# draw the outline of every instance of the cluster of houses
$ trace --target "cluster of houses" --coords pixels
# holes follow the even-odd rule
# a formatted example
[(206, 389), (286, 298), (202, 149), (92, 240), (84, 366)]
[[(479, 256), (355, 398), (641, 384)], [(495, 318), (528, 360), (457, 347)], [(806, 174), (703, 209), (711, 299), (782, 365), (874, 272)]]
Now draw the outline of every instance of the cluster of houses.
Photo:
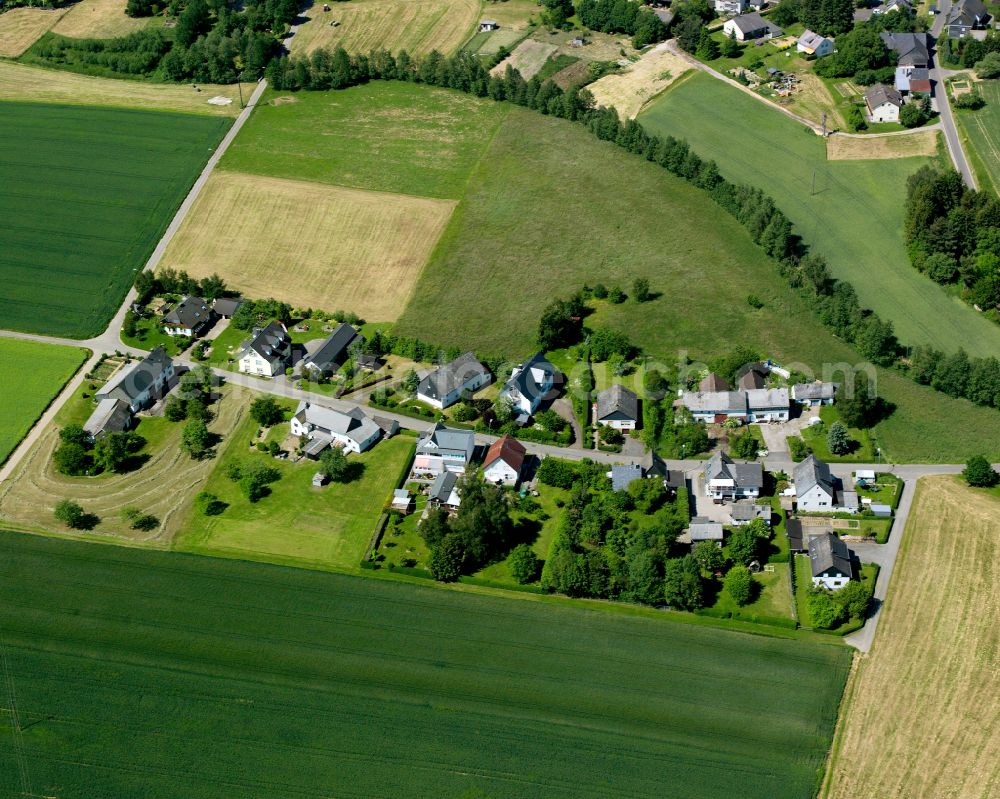
[[(254, 329), (250, 337), (241, 343), (235, 355), (239, 371), (254, 376), (273, 377), (282, 374), (296, 362), (300, 353), (294, 345), (286, 327), (278, 321), (272, 321), (263, 327)], [(350, 324), (340, 323), (325, 337), (307, 343), (301, 356), (301, 362), (304, 369), (310, 372), (327, 376), (334, 374), (347, 360), (354, 345), (364, 340)]]
[(120, 368), (93, 396), (98, 405), (82, 427), (88, 438), (93, 441), (106, 434), (124, 432), (132, 426), (135, 414), (150, 407), (165, 396), (175, 381), (178, 373), (172, 360), (163, 347), (157, 347), (141, 360), (134, 361)]

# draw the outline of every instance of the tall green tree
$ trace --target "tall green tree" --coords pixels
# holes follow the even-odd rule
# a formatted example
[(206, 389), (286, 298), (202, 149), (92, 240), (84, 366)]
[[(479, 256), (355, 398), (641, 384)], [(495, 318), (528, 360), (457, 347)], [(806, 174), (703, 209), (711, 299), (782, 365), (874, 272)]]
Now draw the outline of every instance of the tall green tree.
[(976, 487), (991, 487), (997, 484), (1000, 479), (1000, 475), (992, 467), (989, 461), (983, 455), (977, 455), (971, 457), (967, 462), (966, 466), (962, 473), (963, 477), (969, 486)]

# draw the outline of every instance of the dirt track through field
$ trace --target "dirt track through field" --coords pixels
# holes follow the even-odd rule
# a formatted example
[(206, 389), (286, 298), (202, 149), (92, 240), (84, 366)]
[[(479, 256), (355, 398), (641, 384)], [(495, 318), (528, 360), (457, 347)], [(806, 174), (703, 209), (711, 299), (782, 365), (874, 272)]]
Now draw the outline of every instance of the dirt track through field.
[(1000, 500), (966, 487), (953, 477), (922, 477), (907, 527), (904, 544), (872, 653), (860, 659), (849, 681), (825, 793), (826, 799), (877, 797), (881, 799), (988, 799), (1000, 795), (1000, 631), (995, 619), (1000, 615), (1000, 584), (998, 580)]

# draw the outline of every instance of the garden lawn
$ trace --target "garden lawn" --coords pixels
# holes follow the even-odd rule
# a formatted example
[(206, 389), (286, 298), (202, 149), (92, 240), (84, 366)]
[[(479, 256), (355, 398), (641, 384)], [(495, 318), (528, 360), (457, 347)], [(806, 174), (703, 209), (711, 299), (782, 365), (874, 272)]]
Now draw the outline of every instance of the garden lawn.
[(87, 351), (82, 349), (4, 338), (0, 338), (0, 362), (3, 366), (5, 388), (0, 391), (0, 465), (4, 462), (63, 387), (86, 359)]
[[(855, 428), (848, 428), (848, 438), (851, 444), (851, 450), (843, 455), (832, 455), (828, 445), (829, 430), (833, 423), (840, 420), (840, 414), (835, 406), (824, 406), (818, 411), (822, 424), (802, 428), (801, 436), (817, 458), (827, 462), (848, 462), (871, 463), (876, 461), (875, 446), (868, 431)], [(816, 415), (815, 411), (804, 411), (808, 415)]]
[(976, 111), (955, 110), (955, 115), (964, 134), (973, 165), (980, 188), (990, 188), (995, 192), (1000, 192), (1000, 81), (994, 80), (976, 81), (975, 86), (986, 102), (984, 107)]
[(789, 565), (785, 563), (775, 563), (770, 565), (774, 571), (754, 574), (753, 579), (757, 586), (758, 593), (754, 601), (744, 606), (739, 606), (725, 589), (720, 588), (711, 610), (718, 613), (728, 613), (735, 619), (764, 622), (782, 619), (792, 622), (792, 584)]
[(32, 794), (72, 799), (154, 795), (160, 799), (216, 799), (221, 796), (566, 798), (663, 796), (664, 786), (703, 799), (810, 799), (828, 749), (851, 656), (847, 647), (736, 633), (673, 623), (661, 617), (598, 613), (560, 605), (241, 562), (4, 534), (0, 538), (0, 613), (8, 681), (16, 690), (20, 728), (0, 727), (0, 795), (23, 792), (14, 752), (22, 753)]
[[(852, 282), (862, 303), (893, 322), (897, 336), (905, 345), (930, 344), (951, 352), (962, 346), (971, 354), (983, 356), (995, 353), (1000, 346), (1000, 330), (908, 264), (903, 235), (903, 211), (906, 178), (930, 159), (908, 158), (868, 161), (827, 161), (823, 140), (804, 127), (716, 79), (699, 73), (669, 90), (638, 118), (649, 131), (686, 138), (701, 157), (715, 159), (723, 175), (733, 181), (750, 183), (769, 193), (792, 221), (795, 231), (815, 252), (827, 258), (834, 276)], [(732, 137), (734, 129), (753, 131), (734, 148)]]
[(132, 283), (135, 271), (141, 269), (211, 152), (231, 123), (225, 119), (183, 114), (0, 101), (0, 138), (6, 143), (0, 166), (0, 281), (0, 327), (83, 339), (101, 333)]
[[(357, 569), (379, 518), (415, 448), (413, 440), (405, 436), (381, 441), (366, 453), (348, 456), (350, 462), (363, 464), (363, 474), (350, 482), (314, 488), (311, 481), (318, 463), (308, 460), (293, 464), (250, 449), (249, 444), (259, 427), (247, 414), (218, 461), (203, 488), (229, 505), (221, 515), (209, 517), (192, 508), (173, 547), (179, 550), (315, 568)], [(281, 479), (270, 486), (271, 494), (252, 504), (226, 475), (228, 464), (259, 460), (280, 470)]]

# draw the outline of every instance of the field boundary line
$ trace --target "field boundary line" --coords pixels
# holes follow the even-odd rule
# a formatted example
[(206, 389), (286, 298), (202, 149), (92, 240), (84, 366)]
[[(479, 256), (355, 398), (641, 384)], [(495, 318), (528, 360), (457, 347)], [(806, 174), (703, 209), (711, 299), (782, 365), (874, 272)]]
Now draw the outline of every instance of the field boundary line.
[(3, 708), (9, 715), (12, 732), (14, 753), (18, 768), (23, 796), (33, 796), (30, 779), (24, 752), (22, 728), (17, 703), (15, 687), (7, 655), (7, 648), (0, 629), (0, 666), (3, 672), (4, 685), (10, 707)]

